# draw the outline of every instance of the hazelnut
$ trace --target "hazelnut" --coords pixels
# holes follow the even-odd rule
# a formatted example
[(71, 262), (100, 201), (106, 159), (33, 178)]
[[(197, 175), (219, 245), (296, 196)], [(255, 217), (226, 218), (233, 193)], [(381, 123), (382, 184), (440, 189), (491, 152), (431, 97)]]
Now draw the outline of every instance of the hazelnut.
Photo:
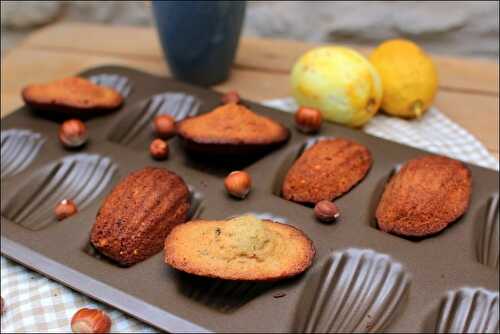
[(74, 333), (109, 333), (111, 326), (111, 320), (107, 314), (103, 311), (96, 309), (82, 308), (73, 315), (71, 322), (71, 328)]
[(167, 142), (161, 139), (156, 139), (151, 142), (150, 147), (150, 153), (153, 158), (157, 160), (162, 160), (167, 158), (169, 151), (169, 147)]
[(250, 175), (246, 172), (242, 171), (233, 171), (225, 178), (224, 184), (226, 189), (231, 195), (242, 199), (246, 197), (250, 190), (251, 186), (251, 179)]
[(82, 121), (78, 119), (70, 119), (62, 123), (59, 130), (59, 139), (64, 146), (68, 148), (74, 148), (79, 147), (86, 143), (88, 139), (88, 133), (86, 125)]
[(295, 114), (295, 120), (296, 126), (298, 130), (304, 133), (314, 133), (320, 130), (323, 118), (321, 112), (315, 109), (311, 108), (301, 107)]
[(221, 100), (223, 104), (234, 103), (238, 103), (240, 102), (240, 98), (239, 94), (235, 91), (229, 91), (221, 97)]
[(315, 215), (318, 220), (326, 223), (335, 221), (340, 215), (340, 212), (338, 208), (334, 203), (327, 200), (322, 200), (315, 205), (314, 210)]
[(57, 205), (54, 210), (55, 215), (58, 220), (60, 221), (73, 215), (78, 211), (76, 204), (71, 200), (64, 199), (59, 203)]
[(160, 115), (155, 117), (153, 122), (153, 126), (155, 133), (158, 137), (163, 139), (167, 139), (175, 135), (175, 118), (169, 115)]

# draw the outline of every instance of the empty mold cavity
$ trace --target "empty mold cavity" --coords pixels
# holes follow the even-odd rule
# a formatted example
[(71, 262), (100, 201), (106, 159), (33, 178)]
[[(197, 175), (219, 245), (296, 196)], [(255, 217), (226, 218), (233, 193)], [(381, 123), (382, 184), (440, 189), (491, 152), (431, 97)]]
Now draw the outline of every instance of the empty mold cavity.
[(349, 249), (345, 251), (332, 253), (325, 261), (309, 274), (296, 310), (293, 331), (300, 332), (376, 332), (384, 330), (401, 309), (410, 285), (410, 276), (401, 265), (393, 260), (387, 255), (377, 253), (371, 250)]
[(13, 222), (32, 230), (38, 230), (57, 222), (53, 212), (55, 205), (64, 199), (73, 199), (80, 211), (86, 207), (103, 192), (110, 182), (117, 169), (117, 165), (109, 158), (98, 155), (79, 154), (64, 158), (56, 162), (43, 167), (30, 178), (28, 183), (24, 184), (10, 200), (2, 211), (3, 215)]
[(2, 131), (0, 135), (1, 137), (1, 177), (2, 179), (16, 174), (22, 171), (31, 164), (38, 154), (46, 139), (41, 134), (21, 129), (9, 129), (11, 130)]
[[(203, 210), (203, 205), (204, 197), (202, 193), (197, 191), (196, 189), (189, 185), (190, 199), (191, 205), (188, 214), (188, 220), (190, 220), (198, 218)], [(127, 268), (131, 266), (122, 266), (111, 259), (102, 254), (88, 241), (82, 249), (83, 252), (95, 258), (117, 266), (120, 267)]]
[(275, 180), (272, 186), (272, 193), (278, 197), (282, 197), (282, 186), (286, 176), (289, 170), (293, 165), (298, 158), (303, 154), (303, 152), (321, 140), (332, 139), (336, 137), (320, 136), (318, 137), (313, 137), (308, 139), (300, 145), (299, 149), (289, 155), (282, 163), (277, 175), (276, 174)]
[(152, 124), (154, 118), (159, 115), (170, 115), (174, 117), (177, 122), (187, 117), (193, 116), (197, 114), (201, 103), (196, 97), (182, 93), (172, 92), (168, 92), (153, 96), (145, 101), (139, 102), (123, 112), (123, 116), (119, 120), (114, 126), (108, 136), (108, 140), (123, 145), (130, 146), (141, 147), (149, 143), (154, 136)]
[(475, 243), (476, 241), (476, 257), (479, 263), (495, 268), (499, 268), (499, 223), (499, 195), (495, 193), (489, 200), (485, 208), (485, 212), (480, 216), (477, 222), (478, 226), (475, 230), (476, 234)]
[[(277, 283), (271, 282), (258, 282), (232, 281), (202, 277), (181, 272), (175, 271), (176, 280), (178, 284), (179, 291), (186, 297), (216, 310), (220, 312), (227, 313), (233, 312), (240, 307), (272, 288)], [(167, 270), (175, 270), (168, 267)]]
[(450, 291), (441, 299), (439, 306), (427, 319), (424, 328), (424, 332), (445, 333), (499, 333), (499, 293), (480, 288), (470, 288), (466, 287), (458, 290)]
[(109, 74), (103, 73), (105, 74), (100, 74), (92, 75), (89, 80), (98, 85), (105, 86), (113, 89), (117, 91), (121, 95), (125, 98), (129, 96), (132, 90), (133, 86), (132, 82), (126, 77), (121, 75), (113, 74)]

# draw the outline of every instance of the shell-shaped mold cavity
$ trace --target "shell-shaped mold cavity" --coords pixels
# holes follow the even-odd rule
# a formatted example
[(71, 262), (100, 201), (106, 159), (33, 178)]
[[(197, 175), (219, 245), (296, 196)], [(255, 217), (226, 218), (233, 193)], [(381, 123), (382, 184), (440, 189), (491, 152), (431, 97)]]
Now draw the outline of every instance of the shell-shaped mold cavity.
[(124, 113), (124, 116), (115, 124), (108, 137), (110, 141), (124, 145), (132, 145), (137, 142), (149, 142), (153, 136), (152, 122), (155, 116), (166, 114), (173, 116), (177, 122), (187, 117), (196, 115), (201, 104), (196, 97), (182, 93), (168, 92), (153, 96), (145, 101), (139, 102)]
[(402, 265), (396, 262), (386, 255), (377, 253), (371, 250), (349, 249), (345, 251), (332, 253), (325, 261), (310, 274), (303, 291), (297, 309), (293, 331), (300, 332), (373, 332), (381, 331), (388, 326), (390, 322), (401, 309), (410, 285), (410, 276), (404, 269)]
[(190, 208), (188, 214), (188, 220), (191, 220), (196, 218), (200, 216), (200, 215), (203, 210), (203, 205), (204, 197), (202, 193), (198, 191), (193, 187), (189, 185), (188, 184), (188, 188), (190, 193)]
[(109, 158), (96, 155), (78, 154), (65, 158), (41, 168), (25, 185), (20, 188), (3, 209), (2, 213), (5, 217), (13, 222), (32, 230), (39, 230), (57, 221), (53, 211), (55, 206), (63, 199), (72, 199), (80, 211), (90, 204), (95, 198), (99, 196), (110, 182), (117, 169), (117, 165)]
[(495, 268), (499, 268), (499, 227), (500, 223), (499, 218), (499, 195), (495, 193), (488, 202), (485, 215), (479, 219), (476, 238), (476, 250), (477, 260), (483, 264)]
[(22, 171), (35, 159), (44, 143), (45, 139), (42, 135), (28, 130), (18, 129), (9, 129), (11, 130), (2, 131), (0, 135), (1, 137), (1, 178), (12, 176)]
[(256, 298), (277, 284), (273, 282), (259, 282), (231, 281), (201, 277), (179, 272), (175, 272), (179, 286), (179, 291), (187, 297), (199, 303), (203, 304), (220, 312), (227, 313), (233, 312), (253, 299)]
[(131, 81), (126, 77), (121, 75), (113, 74), (98, 74), (90, 77), (89, 76), (89, 80), (98, 85), (105, 86), (113, 89), (117, 91), (124, 98), (128, 97), (132, 91), (133, 85)]
[(458, 290), (448, 292), (442, 299), (438, 311), (437, 317), (433, 328), (427, 329), (436, 333), (499, 333), (499, 294), (482, 288), (462, 288)]

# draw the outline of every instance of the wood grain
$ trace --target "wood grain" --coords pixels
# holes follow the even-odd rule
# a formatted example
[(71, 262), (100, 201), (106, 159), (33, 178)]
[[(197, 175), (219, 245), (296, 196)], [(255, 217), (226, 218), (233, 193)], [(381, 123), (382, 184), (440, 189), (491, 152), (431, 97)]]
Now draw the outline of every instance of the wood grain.
[[(111, 26), (80, 24), (58, 24), (41, 30), (31, 35), (23, 45), (24, 47), (60, 49), (64, 51), (69, 49), (87, 53), (98, 53), (102, 55), (117, 55), (143, 59), (158, 60), (163, 60), (160, 46), (154, 28), (145, 28), (122, 26)], [(236, 68), (255, 70), (253, 71), (288, 73), (296, 60), (306, 51), (321, 44), (312, 44), (289, 40), (252, 38), (247, 36), (241, 40), (235, 63)], [(464, 59), (434, 55), (440, 78), (440, 88), (445, 89), (483, 94), (498, 95), (499, 89), (499, 67), (496, 63), (479, 59)], [(369, 54), (370, 49), (353, 46), (365, 54)], [(99, 38), (79, 38), (79, 36), (99, 36)], [(78, 37), (77, 44), (74, 39)]]

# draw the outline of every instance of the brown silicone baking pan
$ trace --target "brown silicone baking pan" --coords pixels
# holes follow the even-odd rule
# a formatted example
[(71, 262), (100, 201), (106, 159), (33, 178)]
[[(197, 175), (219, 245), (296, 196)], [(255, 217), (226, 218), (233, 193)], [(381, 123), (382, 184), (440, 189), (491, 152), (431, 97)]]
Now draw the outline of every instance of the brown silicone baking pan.
[[(40, 117), (24, 106), (1, 121), (1, 251), (5, 256), (89, 296), (115, 307), (159, 329), (175, 332), (189, 331), (246, 332), (362, 332), (368, 331), (403, 332), (435, 331), (452, 332), (499, 332), (499, 247), (498, 195), (499, 173), (472, 164), (473, 188), (470, 206), (466, 214), (439, 234), (424, 239), (410, 240), (379, 231), (374, 220), (374, 211), (385, 184), (397, 167), (406, 161), (426, 152), (370, 136), (359, 131), (331, 124), (324, 125), (319, 136), (350, 138), (368, 147), (375, 159), (366, 179), (336, 201), (341, 211), (341, 217), (335, 224), (322, 224), (315, 221), (312, 208), (281, 199), (279, 190), (286, 171), (307, 145), (318, 139), (296, 132), (292, 115), (246, 101), (253, 110), (282, 122), (291, 130), (291, 140), (279, 149), (261, 156), (229, 159), (188, 155), (177, 138), (171, 139), (171, 156), (164, 162), (152, 161), (147, 149), (152, 138), (151, 119), (157, 113), (171, 113), (178, 119), (208, 111), (218, 105), (220, 96), (212, 91), (122, 67), (104, 66), (80, 74), (101, 84), (114, 86), (127, 96), (124, 106), (116, 112), (87, 120), (91, 141), (80, 151), (65, 151), (57, 140), (58, 122)], [(273, 283), (230, 282), (196, 277), (178, 272), (164, 264), (162, 252), (129, 268), (120, 267), (99, 256), (89, 244), (89, 233), (102, 200), (118, 181), (132, 171), (149, 165), (163, 166), (180, 174), (190, 186), (193, 206), (191, 217), (218, 219), (251, 212), (299, 227), (313, 240), (317, 254), (312, 268), (300, 277)], [(246, 201), (229, 198), (223, 187), (223, 177), (234, 169), (245, 169), (253, 176), (254, 186)], [(74, 198), (80, 209), (77, 215), (60, 222), (55, 220), (52, 213), (54, 204), (64, 198)]]

